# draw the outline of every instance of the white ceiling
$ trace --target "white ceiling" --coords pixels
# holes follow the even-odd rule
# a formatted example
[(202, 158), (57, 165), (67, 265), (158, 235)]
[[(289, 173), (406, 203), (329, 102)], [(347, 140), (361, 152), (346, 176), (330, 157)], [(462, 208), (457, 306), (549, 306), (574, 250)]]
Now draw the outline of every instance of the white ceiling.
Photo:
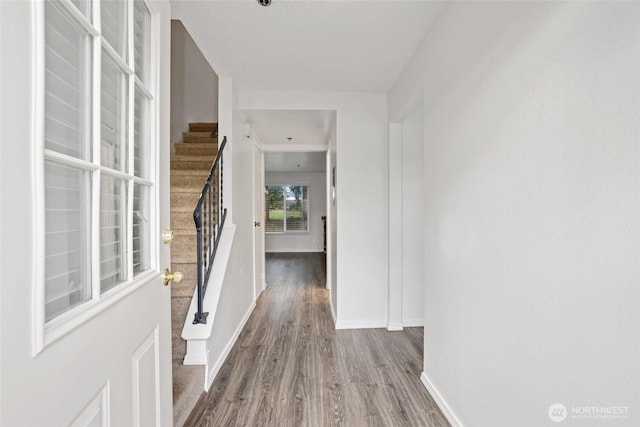
[[(240, 114), (251, 127), (251, 137), (262, 146), (265, 151), (265, 172), (323, 172), (326, 168), (326, 151), (309, 151), (328, 148), (328, 142), (335, 125), (335, 111), (327, 110), (241, 110)], [(291, 137), (291, 142), (287, 139)]]
[(265, 152), (265, 172), (324, 172), (326, 169), (326, 152)]
[(262, 7), (254, 0), (219, 1), (215, 0), (172, 0), (172, 18), (181, 20), (218, 75), (231, 77), (241, 90), (359, 91), (388, 91), (440, 10), (443, 3), (438, 1), (411, 1), (397, 0), (375, 1), (307, 1), (273, 0), (271, 7)]
[[(312, 146), (327, 146), (330, 135), (334, 111), (326, 110), (242, 110), (241, 113), (245, 121), (251, 125), (251, 135), (262, 145), (266, 147), (283, 145), (300, 148)], [(291, 142), (287, 139), (291, 137)]]

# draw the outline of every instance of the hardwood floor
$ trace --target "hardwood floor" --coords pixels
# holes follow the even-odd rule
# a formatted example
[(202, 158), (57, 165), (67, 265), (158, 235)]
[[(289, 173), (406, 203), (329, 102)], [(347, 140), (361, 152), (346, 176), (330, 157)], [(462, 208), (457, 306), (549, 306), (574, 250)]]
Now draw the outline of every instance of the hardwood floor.
[(324, 254), (267, 254), (266, 274), (268, 286), (259, 299), (256, 307), (208, 393), (201, 398), (185, 425), (190, 426), (443, 426), (449, 425), (419, 380), (422, 369), (423, 328), (408, 328), (401, 332), (389, 332), (383, 329), (353, 330), (335, 330), (329, 306), (329, 295), (325, 285)]

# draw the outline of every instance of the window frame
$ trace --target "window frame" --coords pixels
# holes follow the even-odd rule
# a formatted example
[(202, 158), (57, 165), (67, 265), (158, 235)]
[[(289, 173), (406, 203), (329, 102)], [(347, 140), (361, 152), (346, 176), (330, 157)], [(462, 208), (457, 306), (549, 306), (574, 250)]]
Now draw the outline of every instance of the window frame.
[[(267, 231), (266, 222), (266, 217), (265, 220), (265, 234), (270, 235), (305, 235), (310, 234), (310, 214), (311, 210), (310, 207), (311, 203), (310, 190), (310, 186), (309, 182), (297, 182), (293, 183), (283, 184), (277, 183), (269, 184), (265, 184), (265, 192), (268, 191), (268, 187), (284, 187), (282, 188), (300, 186), (306, 187), (307, 191), (307, 213), (306, 230), (293, 230), (291, 231), (286, 229), (286, 196), (284, 197), (283, 204), (283, 231)], [(268, 214), (268, 205), (265, 199), (265, 214)]]
[[(92, 152), (88, 158), (82, 159), (59, 153), (45, 148), (45, 7), (44, 2), (33, 2), (32, 9), (33, 34), (32, 41), (32, 97), (34, 128), (32, 139), (34, 165), (31, 178), (33, 194), (32, 213), (34, 220), (34, 231), (32, 236), (34, 281), (32, 285), (32, 324), (33, 328), (32, 351), (34, 356), (50, 344), (83, 324), (150, 281), (160, 277), (160, 240), (151, 238), (153, 231), (158, 229), (159, 194), (158, 147), (159, 140), (158, 127), (160, 113), (157, 95), (160, 87), (159, 66), (160, 31), (159, 12), (154, 4), (146, 0), (126, 0), (126, 58), (114, 58), (115, 52), (100, 33), (100, 0), (91, 0), (91, 14), (88, 18), (69, 0), (56, 0), (54, 5), (89, 37), (88, 43), (92, 48), (86, 62), (91, 66), (88, 87), (92, 98), (86, 108), (89, 118), (87, 140)], [(91, 281), (87, 286), (91, 291), (91, 298), (47, 321), (45, 316), (46, 294), (45, 271), (46, 218), (45, 187), (45, 160), (85, 171), (89, 174), (91, 198), (89, 212), (89, 264)], [(102, 175), (122, 180), (122, 188), (126, 190), (124, 216), (126, 240), (124, 244), (126, 261), (124, 267), (125, 281), (104, 292), (100, 288), (100, 186)], [(122, 136), (126, 141), (126, 169), (112, 169), (101, 164), (101, 65), (103, 53), (107, 55), (125, 75), (124, 87), (128, 93), (123, 102), (126, 108), (126, 124)], [(149, 209), (148, 269), (136, 275), (133, 271), (133, 207), (134, 189), (137, 184), (147, 188)], [(143, 1), (149, 14), (145, 75), (143, 83), (135, 73), (134, 42), (134, 1)], [(135, 97), (138, 92), (147, 99), (146, 133), (145, 137), (148, 163), (145, 177), (136, 176), (134, 155)]]

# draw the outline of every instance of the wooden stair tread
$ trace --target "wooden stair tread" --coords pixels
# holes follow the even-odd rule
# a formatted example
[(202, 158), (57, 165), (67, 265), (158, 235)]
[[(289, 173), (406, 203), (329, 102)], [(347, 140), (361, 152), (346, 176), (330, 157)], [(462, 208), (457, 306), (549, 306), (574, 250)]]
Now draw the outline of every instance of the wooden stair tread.
[(183, 137), (188, 136), (207, 137), (211, 136), (211, 132), (203, 131), (185, 131), (187, 132), (182, 132), (182, 135)]
[(213, 143), (217, 144), (218, 141), (216, 135), (212, 136), (212, 132), (194, 132), (188, 131), (190, 132), (183, 132), (182, 135), (183, 143), (187, 144), (198, 143)]
[(175, 155), (170, 159), (173, 160), (177, 160), (186, 161), (190, 160), (197, 161), (205, 161), (205, 160), (213, 162), (215, 160), (216, 156), (207, 156), (191, 155), (187, 155), (184, 154), (180, 155)]
[(190, 124), (189, 122), (189, 127), (190, 131), (206, 131), (211, 132), (217, 129), (219, 123), (215, 122), (191, 122)]
[(176, 213), (182, 213), (189, 212), (193, 213), (193, 212), (195, 209), (195, 204), (194, 202), (193, 206), (172, 206), (171, 208), (171, 212)]
[(171, 168), (176, 169), (197, 170), (207, 172), (211, 170), (212, 161), (207, 160), (185, 159), (171, 159)]
[[(171, 192), (182, 193), (189, 193), (200, 194), (202, 190), (201, 188), (196, 188), (192, 186), (185, 186), (175, 185), (171, 187)], [(204, 187), (204, 183), (203, 181), (203, 185)]]
[(201, 175), (208, 176), (208, 172), (205, 172), (201, 170), (185, 169), (173, 169), (170, 171), (172, 175), (183, 175), (181, 176)]
[(209, 149), (213, 151), (217, 151), (218, 144), (214, 141), (210, 142), (205, 142), (199, 141), (201, 142), (186, 142), (174, 143), (174, 147), (180, 148), (197, 149)]
[(213, 151), (217, 153), (217, 143), (213, 142), (193, 142), (189, 143), (175, 143), (173, 147), (177, 149), (175, 150), (184, 149), (194, 150), (198, 149), (203, 150), (209, 150)]
[(196, 234), (196, 230), (195, 226), (193, 227), (177, 227), (172, 229), (173, 233), (174, 231), (174, 236), (195, 236)]
[(175, 155), (193, 155), (212, 156), (216, 156), (218, 152), (217, 148), (217, 144), (203, 143), (182, 143), (174, 145), (175, 151)]

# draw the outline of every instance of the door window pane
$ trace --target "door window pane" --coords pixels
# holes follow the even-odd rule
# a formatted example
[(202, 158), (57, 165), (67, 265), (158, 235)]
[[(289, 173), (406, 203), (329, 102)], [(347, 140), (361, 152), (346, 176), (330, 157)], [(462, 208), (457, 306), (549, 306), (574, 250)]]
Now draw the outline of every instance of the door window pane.
[(102, 56), (101, 97), (101, 165), (121, 171), (126, 171), (127, 165), (126, 139), (127, 109), (126, 105), (127, 89), (127, 77), (116, 65), (104, 51)]
[(135, 184), (134, 188), (133, 209), (133, 266), (134, 276), (149, 269), (150, 265), (149, 236), (150, 222), (149, 224), (150, 214), (149, 206), (150, 202), (150, 191), (149, 187), (145, 185)]
[(90, 104), (91, 48), (90, 37), (63, 12), (51, 2), (45, 2), (45, 148), (88, 161), (91, 155), (90, 132)]
[(103, 175), (101, 181), (100, 210), (100, 286), (103, 293), (126, 280), (125, 252), (126, 232), (125, 214), (126, 208), (126, 184), (123, 180)]
[(91, 18), (92, 4), (90, 0), (71, 0), (72, 2), (78, 9), (87, 19), (91, 20)]
[(126, 61), (127, 56), (125, 55), (126, 49), (126, 31), (127, 27), (126, 12), (126, 2), (121, 0), (105, 0), (100, 2), (101, 6), (100, 10), (101, 16), (101, 31), (104, 38), (117, 53)]
[(149, 38), (150, 14), (143, 0), (134, 0), (134, 57), (135, 73), (141, 81), (147, 83), (147, 69), (149, 50)]
[[(44, 37), (43, 90), (44, 153), (45, 277), (44, 285), (46, 322), (84, 302), (101, 299), (101, 294), (123, 283), (130, 283), (135, 276), (151, 268), (152, 260), (150, 228), (155, 211), (154, 200), (155, 188), (151, 174), (153, 154), (151, 126), (153, 89), (149, 84), (157, 68), (150, 64), (150, 49), (152, 37), (151, 15), (143, 0), (70, 0), (70, 4), (57, 1), (36, 2), (44, 11), (43, 33)], [(99, 22), (93, 22), (93, 14), (100, 16)], [(100, 69), (100, 77), (93, 77), (96, 69)], [(74, 12), (74, 6), (86, 19)]]
[(134, 104), (135, 102), (134, 113), (134, 175), (144, 178), (148, 178), (148, 166), (149, 162), (148, 149), (148, 132), (149, 128), (148, 115), (149, 100), (138, 90), (136, 90)]
[(45, 202), (46, 206), (45, 237), (45, 319), (49, 320), (83, 302), (91, 299), (90, 260), (90, 215), (91, 197), (89, 172), (48, 161), (45, 164)]

